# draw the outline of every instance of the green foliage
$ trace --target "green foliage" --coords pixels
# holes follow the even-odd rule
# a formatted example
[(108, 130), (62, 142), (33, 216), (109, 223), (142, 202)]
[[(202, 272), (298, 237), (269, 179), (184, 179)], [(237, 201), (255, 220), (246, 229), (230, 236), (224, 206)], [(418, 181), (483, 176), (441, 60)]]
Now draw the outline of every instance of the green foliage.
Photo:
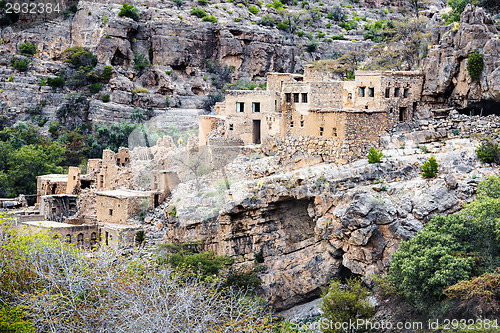
[[(343, 332), (335, 329), (335, 323), (355, 322), (361, 319), (368, 320), (372, 318), (375, 313), (374, 306), (370, 304), (367, 298), (369, 295), (369, 290), (363, 286), (360, 278), (351, 278), (346, 281), (347, 286), (342, 286), (340, 281), (332, 281), (329, 288), (324, 294), (320, 307), (323, 312), (322, 317), (330, 323), (326, 325), (321, 325), (324, 333)], [(358, 326), (361, 331), (366, 330)]]
[(348, 31), (350, 30), (357, 29), (358, 25), (359, 24), (355, 21), (351, 20), (352, 21), (341, 22), (340, 21), (338, 25)]
[(141, 244), (145, 241), (145, 232), (144, 230), (140, 230), (136, 232), (136, 234), (135, 239), (136, 243)]
[(204, 9), (200, 8), (195, 6), (196, 7), (192, 7), (190, 12), (192, 16), (193, 15), (199, 17), (197, 18), (202, 18), (206, 16), (208, 16), (207, 15)]
[(267, 14), (265, 15), (264, 15), (258, 23), (259, 25), (273, 27), (275, 23), (273, 18)]
[(253, 5), (249, 7), (249, 11), (253, 14), (255, 15), (256, 14), (259, 12), (259, 8), (256, 7), (258, 6)]
[(183, 0), (172, 0), (176, 5), (178, 9), (182, 8), (183, 2)]
[(309, 41), (309, 42), (306, 46), (307, 53), (308, 52), (315, 52), (319, 43), (317, 40), (313, 39)]
[(471, 3), (471, 0), (448, 0), (448, 4), (452, 9), (451, 13), (443, 14), (442, 17), (445, 21), (447, 25), (448, 24), (455, 22), (459, 22), (461, 13), (462, 13), (467, 5), (467, 4)]
[(91, 94), (95, 94), (102, 90), (103, 86), (101, 83), (94, 83), (89, 86), (89, 90)]
[(497, 143), (490, 139), (486, 139), (481, 141), (481, 143), (477, 146), (475, 151), (478, 158), (481, 162), (486, 163), (491, 163), (500, 161), (500, 151), (499, 147)]
[(334, 35), (330, 38), (333, 40), (344, 40), (346, 39), (343, 34), (338, 34), (340, 35)]
[(65, 62), (73, 66), (78, 69), (89, 66), (92, 68), (96, 66), (97, 62), (96, 56), (82, 47), (73, 47), (65, 50), (61, 55)]
[(290, 29), (290, 27), (286, 21), (281, 21), (277, 23), (277, 28), (284, 31), (288, 32)]
[(14, 57), (12, 57), (11, 60), (11, 65), (16, 69), (21, 72), (26, 72), (31, 61), (28, 59), (17, 59)]
[(434, 156), (433, 156), (429, 158), (429, 160), (424, 163), (422, 167), (422, 176), (425, 178), (432, 178), (436, 176), (438, 172), (438, 164)]
[(14, 80), (13, 81), (13, 76), (11, 75), (10, 74), (7, 80), (7, 82), (13, 82)]
[(27, 43), (21, 43), (19, 46), (19, 50), (22, 54), (33, 55), (37, 52), (37, 45), (34, 44), (29, 42), (25, 42)]
[(128, 17), (136, 21), (139, 19), (139, 15), (136, 8), (132, 5), (130, 5), (125, 2), (120, 10), (118, 14), (121, 17)]
[(174, 217), (178, 216), (177, 215), (177, 210), (175, 204), (170, 211), (169, 210), (169, 214), (168, 212), (169, 216)]
[(50, 77), (46, 79), (46, 84), (53, 88), (54, 89), (61, 88), (64, 86), (65, 82), (65, 81), (62, 77), (58, 77), (50, 78)]
[(26, 314), (18, 307), (6, 307), (4, 306), (0, 308), (0, 332), (5, 333), (28, 333), (35, 332), (35, 329), (32, 320), (28, 319)]
[(110, 66), (105, 66), (102, 71), (101, 78), (103, 80), (108, 81), (110, 79), (113, 72), (113, 68)]
[(144, 54), (140, 54), (136, 52), (137, 53), (134, 53), (133, 67), (137, 70), (141, 72), (150, 66), (150, 63), (146, 56)]
[(190, 268), (197, 270), (202, 276), (217, 274), (222, 268), (234, 262), (231, 258), (223, 256), (216, 256), (214, 252), (207, 251), (195, 253), (186, 250), (182, 250), (178, 252), (165, 254), (159, 257), (158, 260), (160, 264), (168, 264), (175, 268), (183, 269)]
[(500, 178), (493, 177), (480, 184), (478, 198), (461, 212), (445, 216), (434, 216), (421, 232), (408, 241), (403, 243), (393, 256), (389, 272), (389, 278), (398, 291), (403, 293), (405, 297), (421, 311), (428, 314), (432, 311), (442, 311), (444, 295), (442, 290), (461, 281), (468, 280), (500, 266), (500, 245), (498, 241), (500, 226), (498, 219), (500, 212)]
[(102, 96), (102, 100), (104, 103), (108, 103), (110, 100), (110, 96), (109, 94), (105, 94)]
[(198, 0), (198, 3), (201, 5), (207, 5), (209, 2), (209, 0)]
[(89, 137), (87, 145), (90, 147), (89, 158), (101, 158), (103, 149), (110, 149), (117, 153), (119, 147), (128, 147), (128, 137), (137, 126), (138, 125), (123, 121), (119, 123), (113, 123), (109, 125), (98, 123), (94, 124), (94, 130), (93, 135)]
[(225, 281), (225, 286), (229, 287), (233, 287), (244, 290), (255, 290), (264, 282), (256, 275), (266, 269), (263, 265), (254, 264), (249, 266), (235, 267), (230, 268)]
[(483, 56), (479, 52), (475, 51), (469, 56), (469, 57), (467, 61), (467, 69), (470, 77), (472, 81), (477, 81), (479, 80), (483, 70), (484, 65)]
[(130, 118), (133, 122), (138, 123), (140, 123), (147, 119), (147, 118), (146, 114), (145, 116), (143, 110), (139, 108), (136, 108), (134, 112), (130, 114)]
[(368, 158), (368, 162), (371, 163), (381, 163), (382, 157), (383, 159), (383, 155), (382, 151), (378, 151), (373, 147), (371, 147), (369, 151)]
[(216, 17), (212, 15), (210, 16), (206, 16), (202, 18), (204, 22), (205, 21), (208, 21), (213, 23), (217, 23), (218, 21)]

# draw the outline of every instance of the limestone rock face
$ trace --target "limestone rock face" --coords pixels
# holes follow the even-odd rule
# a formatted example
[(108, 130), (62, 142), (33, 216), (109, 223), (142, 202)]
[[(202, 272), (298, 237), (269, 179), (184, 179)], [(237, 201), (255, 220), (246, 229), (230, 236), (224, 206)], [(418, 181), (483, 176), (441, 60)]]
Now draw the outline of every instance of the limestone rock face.
[[(453, 30), (453, 24), (437, 33), (438, 44), (431, 49), (424, 63), (423, 73), (426, 73), (426, 77), (423, 94), (430, 101), (443, 102), (462, 107), (484, 100), (492, 100), (500, 103), (499, 79), (500, 71), (500, 35), (490, 15), (482, 8), (468, 5), (462, 14), (457, 32)], [(483, 54), (484, 62), (484, 68), (480, 80), (476, 82), (471, 81), (467, 69), (467, 58), (476, 50)]]

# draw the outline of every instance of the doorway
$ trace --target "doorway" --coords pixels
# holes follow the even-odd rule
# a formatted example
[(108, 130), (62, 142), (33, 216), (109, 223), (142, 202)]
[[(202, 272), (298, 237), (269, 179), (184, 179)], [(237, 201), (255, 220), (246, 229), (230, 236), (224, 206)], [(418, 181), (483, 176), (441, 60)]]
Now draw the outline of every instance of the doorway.
[(399, 110), (399, 122), (406, 122), (407, 120), (407, 107), (400, 107)]
[(253, 143), (256, 144), (260, 144), (261, 142), (261, 120), (253, 120)]

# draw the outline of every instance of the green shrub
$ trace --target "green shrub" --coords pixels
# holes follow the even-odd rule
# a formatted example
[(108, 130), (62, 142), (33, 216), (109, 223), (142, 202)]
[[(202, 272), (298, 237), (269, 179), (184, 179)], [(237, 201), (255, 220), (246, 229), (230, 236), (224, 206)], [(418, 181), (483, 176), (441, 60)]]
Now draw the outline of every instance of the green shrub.
[(121, 17), (128, 17), (136, 21), (139, 19), (139, 14), (138, 16), (137, 10), (133, 5), (129, 5), (125, 2), (120, 10), (118, 14)]
[(35, 332), (35, 329), (32, 320), (27, 318), (29, 317), (18, 307), (8, 307), (2, 306), (0, 309), (0, 332), (11, 333), (28, 333)]
[(425, 178), (432, 178), (436, 176), (438, 172), (438, 164), (434, 156), (433, 156), (429, 158), (429, 160), (424, 163), (422, 167), (422, 176)]
[(33, 55), (37, 52), (37, 45), (28, 42), (26, 43), (22, 43), (19, 45), (19, 49), (22, 54)]
[(343, 34), (338, 34), (340, 35), (334, 35), (330, 38), (333, 40), (345, 40), (345, 38)]
[(225, 266), (234, 262), (231, 258), (223, 256), (216, 256), (214, 252), (205, 251), (205, 252), (194, 253), (187, 250), (182, 250), (175, 253), (170, 253), (160, 256), (158, 260), (160, 264), (168, 264), (175, 268), (183, 269), (190, 268), (197, 270), (203, 275), (211, 275), (216, 274)]
[[(342, 286), (340, 281), (332, 281), (328, 290), (323, 295), (323, 299), (320, 305), (321, 310), (323, 311), (322, 318), (328, 321), (329, 325), (322, 325), (322, 331), (326, 333), (341, 332), (335, 329), (335, 323), (344, 323), (355, 322), (359, 320), (369, 320), (375, 315), (375, 307), (366, 299), (369, 295), (369, 290), (363, 286), (360, 278), (351, 278), (346, 281), (347, 286)], [(360, 332), (364, 331), (364, 328), (358, 327)]]
[(177, 215), (177, 213), (176, 206), (173, 206), (169, 213), (168, 212), (169, 216), (174, 217), (178, 216)]
[(305, 34), (305, 32), (301, 30), (300, 29), (297, 33), (297, 34), (299, 37), (303, 37)]
[(10, 74), (7, 80), (7, 82), (13, 82), (14, 80), (13, 81), (13, 76), (11, 75)]
[(94, 83), (89, 86), (89, 90), (91, 94), (93, 94), (97, 93), (102, 90), (103, 86), (101, 83)]
[(288, 32), (290, 28), (286, 21), (281, 21), (277, 23), (277, 28), (281, 30), (286, 31)]
[(64, 86), (65, 82), (63, 78), (62, 77), (58, 77), (52, 78), (48, 77), (46, 81), (48, 85), (54, 89), (61, 88)]
[(62, 54), (62, 57), (66, 63), (70, 64), (78, 69), (89, 66), (93, 68), (97, 64), (97, 60), (96, 56), (82, 47), (74, 47), (66, 49)]
[(243, 20), (240, 18), (235, 18), (234, 21), (236, 22), (240, 22)]
[(204, 9), (197, 7), (192, 7), (190, 12), (192, 16), (193, 15), (199, 17), (197, 18), (202, 18), (206, 16), (208, 16), (207, 15)]
[(183, 2), (183, 0), (172, 0), (176, 5), (178, 9), (182, 8)]
[(105, 94), (102, 96), (102, 100), (104, 103), (108, 103), (110, 100), (110, 96), (109, 94)]
[(144, 230), (140, 230), (136, 232), (135, 239), (136, 243), (140, 245), (141, 244), (145, 241), (145, 232)]
[(144, 88), (136, 88), (131, 91), (135, 94), (142, 93), (148, 93), (148, 90)]
[(113, 70), (111, 66), (105, 66), (103, 69), (101, 76), (101, 79), (107, 81), (110, 79), (113, 72)]
[(483, 59), (483, 55), (476, 51), (474, 51), (469, 57), (467, 61), (467, 69), (470, 77), (472, 81), (477, 81), (479, 80), (483, 70), (484, 64)]
[(21, 72), (23, 72), (27, 71), (30, 61), (29, 59), (17, 59), (14, 57), (12, 57), (11, 61), (11, 65), (16, 69)]
[(500, 159), (500, 152), (498, 144), (490, 139), (486, 139), (488, 140), (483, 140), (477, 147), (475, 151), (478, 158), (481, 162), (486, 163), (493, 163), (493, 162), (497, 163)]
[(442, 17), (448, 25), (449, 24), (455, 22), (459, 22), (461, 13), (463, 12), (465, 8), (471, 1), (472, 0), (448, 0), (448, 4), (452, 9), (453, 10), (449, 13), (443, 14)]
[(260, 286), (264, 282), (256, 275), (265, 270), (265, 266), (256, 264), (255, 265), (239, 267), (234, 267), (230, 269), (225, 282), (225, 286), (229, 287), (233, 287), (244, 290), (254, 290)]
[(368, 158), (368, 162), (371, 163), (381, 163), (382, 157), (383, 159), (383, 155), (382, 151), (378, 151), (373, 147), (371, 147), (369, 151)]
[(270, 16), (266, 14), (267, 15), (264, 15), (258, 23), (259, 25), (273, 27), (275, 23), (273, 18)]
[(209, 0), (198, 0), (198, 3), (201, 5), (207, 5), (209, 2)]
[(136, 52), (137, 53), (134, 53), (133, 67), (137, 70), (141, 72), (150, 66), (150, 63), (146, 56), (144, 54), (140, 54)]
[(319, 42), (313, 39), (309, 41), (309, 42), (306, 46), (307, 53), (308, 52), (315, 52), (319, 43)]
[(206, 16), (202, 18), (204, 22), (205, 21), (208, 21), (213, 23), (217, 23), (218, 21), (216, 17), (212, 15), (210, 16)]
[(260, 11), (259, 10), (255, 5), (253, 5), (249, 7), (249, 11), (253, 14), (255, 15), (256, 14)]

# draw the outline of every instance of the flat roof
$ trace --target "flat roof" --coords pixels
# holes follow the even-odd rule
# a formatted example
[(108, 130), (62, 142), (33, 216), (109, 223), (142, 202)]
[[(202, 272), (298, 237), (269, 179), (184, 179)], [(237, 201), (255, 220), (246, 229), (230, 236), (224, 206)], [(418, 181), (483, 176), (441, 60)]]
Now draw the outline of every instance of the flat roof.
[(97, 195), (112, 197), (123, 199), (123, 198), (144, 197), (148, 197), (154, 194), (154, 192), (150, 191), (141, 191), (122, 189), (118, 189), (120, 190), (111, 190), (99, 192), (96, 192), (96, 196)]
[(59, 182), (67, 181), (68, 179), (68, 175), (66, 174), (50, 174), (46, 175), (42, 175), (37, 177), (43, 180), (53, 180)]
[(23, 224), (40, 227), (49, 228), (65, 228), (74, 227), (78, 225), (74, 225), (65, 223), (56, 222), (54, 221), (43, 220), (39, 221), (32, 221), (20, 222)]

